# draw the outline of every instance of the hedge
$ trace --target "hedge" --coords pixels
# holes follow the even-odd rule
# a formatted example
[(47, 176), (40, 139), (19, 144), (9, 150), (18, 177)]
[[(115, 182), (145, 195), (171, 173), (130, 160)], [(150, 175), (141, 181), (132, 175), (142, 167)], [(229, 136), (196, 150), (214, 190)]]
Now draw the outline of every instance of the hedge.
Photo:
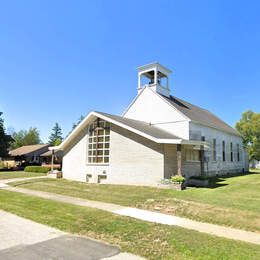
[(46, 173), (50, 171), (51, 169), (50, 167), (38, 166), (26, 166), (24, 170), (25, 172), (29, 172), (42, 173)]

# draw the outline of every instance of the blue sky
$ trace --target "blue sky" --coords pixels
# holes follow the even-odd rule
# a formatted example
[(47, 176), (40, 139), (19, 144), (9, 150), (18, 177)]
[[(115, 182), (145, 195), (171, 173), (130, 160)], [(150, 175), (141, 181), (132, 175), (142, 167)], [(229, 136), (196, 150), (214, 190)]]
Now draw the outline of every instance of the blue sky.
[(65, 135), (70, 130), (72, 125), (81, 115), (85, 115), (92, 110), (96, 110), (120, 114), (136, 95), (137, 77), (136, 67), (154, 61), (158, 61), (174, 71), (170, 79), (171, 94), (208, 109), (216, 114), (232, 125), (239, 119), (242, 112), (248, 109), (260, 112), (260, 1), (187, 1), (183, 0), (175, 1), (141, 1), (104, 1), (46, 1), (27, 1), (0, 1), (0, 111), (4, 112), (6, 127), (12, 127), (16, 130), (27, 129), (31, 126), (39, 128), (43, 142), (47, 140), (50, 130), (57, 121), (62, 127)]

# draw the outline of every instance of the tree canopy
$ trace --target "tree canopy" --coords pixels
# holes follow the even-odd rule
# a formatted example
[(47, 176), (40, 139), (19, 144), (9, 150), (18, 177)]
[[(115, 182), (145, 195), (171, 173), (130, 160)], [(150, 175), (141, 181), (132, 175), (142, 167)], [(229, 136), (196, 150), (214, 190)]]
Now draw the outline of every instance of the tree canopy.
[(72, 130), (70, 131), (73, 131), (77, 126), (78, 125), (82, 122), (81, 121), (85, 118), (82, 114), (76, 123), (73, 123)]
[(260, 113), (256, 113), (252, 111), (248, 110), (250, 111), (245, 111), (242, 115), (241, 119), (236, 124), (236, 128), (240, 133), (241, 134), (243, 139), (243, 143), (247, 150), (249, 155), (249, 160), (256, 159), (256, 160), (260, 160)]
[(71, 131), (67, 134), (67, 136), (78, 126), (85, 117), (82, 115), (81, 115), (77, 121), (78, 122), (73, 123)]
[(29, 145), (40, 144), (41, 142), (39, 131), (37, 128), (33, 127), (32, 127), (28, 129), (30, 130), (21, 130), (18, 132), (14, 132), (12, 138), (13, 136), (14, 141), (11, 146), (12, 149), (15, 149), (25, 145)]
[(58, 123), (56, 122), (53, 128), (52, 127), (52, 131), (49, 138), (49, 144), (54, 145), (52, 146), (56, 146), (59, 145), (62, 141), (63, 139), (62, 134), (62, 130)]
[(5, 130), (4, 123), (4, 119), (2, 118), (2, 114), (4, 113), (0, 112), (0, 157), (4, 157), (7, 156), (8, 152), (8, 147), (9, 149), (11, 139), (10, 136), (6, 135)]

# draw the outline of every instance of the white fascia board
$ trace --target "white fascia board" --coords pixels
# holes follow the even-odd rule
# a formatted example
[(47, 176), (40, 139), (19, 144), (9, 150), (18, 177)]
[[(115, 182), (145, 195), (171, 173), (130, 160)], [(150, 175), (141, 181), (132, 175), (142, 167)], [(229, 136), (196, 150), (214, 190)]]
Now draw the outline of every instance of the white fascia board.
[(205, 141), (190, 140), (183, 140), (182, 139), (181, 144), (194, 145), (209, 145), (209, 143)]
[(53, 151), (58, 150), (59, 150), (59, 146), (50, 146), (52, 147), (48, 147), (49, 152), (50, 151), (55, 150)]
[(135, 97), (132, 101), (124, 111), (122, 114), (122, 117), (124, 117), (124, 116), (135, 102), (138, 98), (143, 92), (146, 87), (142, 88), (142, 89), (139, 94), (135, 96)]
[(90, 120), (93, 116), (93, 112), (90, 112), (75, 128), (65, 139), (59, 146), (55, 146), (57, 147), (57, 150), (63, 150), (66, 145), (79, 133)]
[(158, 143), (169, 144), (181, 144), (182, 140), (183, 139), (157, 139), (158, 141)]
[(93, 112), (94, 115), (104, 120), (114, 124), (118, 126), (128, 130), (137, 134), (153, 141), (157, 143), (161, 143), (161, 141), (159, 140), (166, 140), (168, 139), (159, 139), (144, 133), (143, 132), (136, 129), (128, 126), (124, 124), (110, 118), (96, 112)]
[(123, 128), (135, 133), (148, 139), (157, 143), (180, 143), (182, 139), (159, 139), (144, 133), (138, 130), (128, 126), (124, 124), (110, 118), (104, 115), (97, 112), (90, 112), (84, 120), (73, 130), (70, 134), (60, 145), (55, 147), (55, 150), (63, 150), (70, 141), (74, 139), (79, 132), (90, 122), (93, 117), (97, 117)]

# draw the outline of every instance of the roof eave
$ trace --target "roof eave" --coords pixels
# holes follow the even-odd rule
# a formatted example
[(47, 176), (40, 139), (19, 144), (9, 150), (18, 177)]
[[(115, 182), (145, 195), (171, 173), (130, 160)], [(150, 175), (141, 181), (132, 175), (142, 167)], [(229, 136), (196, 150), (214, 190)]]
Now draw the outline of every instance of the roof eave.
[(98, 117), (104, 120), (123, 128), (135, 133), (148, 139), (157, 143), (171, 143), (175, 144), (180, 143), (182, 139), (164, 139), (156, 138), (134, 128), (117, 121), (97, 112), (93, 111), (87, 115), (87, 116), (71, 133), (59, 146), (51, 147), (48, 149), (52, 150), (64, 150), (66, 147), (75, 136), (82, 130), (93, 117)]
[(198, 121), (192, 120), (190, 120), (190, 122), (204, 126), (215, 129), (216, 130), (224, 132), (229, 134), (239, 136), (237, 137), (242, 137), (240, 133), (235, 129), (232, 127), (228, 125), (228, 126), (234, 130), (235, 131), (231, 133), (231, 130), (230, 132), (222, 129), (219, 128), (221, 127), (216, 127), (206, 124), (203, 123)]

